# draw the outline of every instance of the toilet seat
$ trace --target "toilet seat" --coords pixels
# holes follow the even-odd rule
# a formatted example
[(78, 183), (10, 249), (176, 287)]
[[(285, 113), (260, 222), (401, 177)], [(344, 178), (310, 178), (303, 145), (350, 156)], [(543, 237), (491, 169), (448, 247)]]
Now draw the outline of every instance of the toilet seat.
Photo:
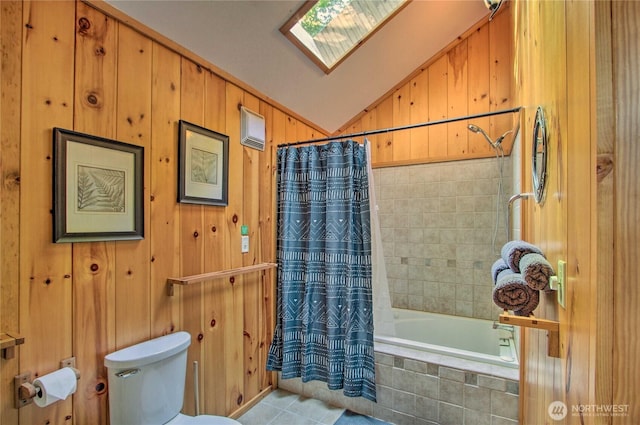
[(220, 416), (203, 415), (195, 416), (187, 416), (182, 414), (178, 414), (178, 415), (164, 425), (241, 425), (239, 422), (229, 418)]

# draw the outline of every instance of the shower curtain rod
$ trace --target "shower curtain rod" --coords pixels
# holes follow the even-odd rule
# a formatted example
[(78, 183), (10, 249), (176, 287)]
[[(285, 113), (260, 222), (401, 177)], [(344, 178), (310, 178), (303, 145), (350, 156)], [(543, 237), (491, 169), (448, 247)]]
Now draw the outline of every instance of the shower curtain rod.
[(279, 144), (277, 148), (284, 147), (295, 146), (305, 144), (351, 138), (364, 136), (410, 129), (465, 120), (518, 112), (523, 108), (521, 107), (517, 107), (515, 108), (471, 115), (440, 120), (421, 123), (383, 129), (365, 131), (349, 134), (337, 136), (332, 136), (328, 137), (295, 142)]

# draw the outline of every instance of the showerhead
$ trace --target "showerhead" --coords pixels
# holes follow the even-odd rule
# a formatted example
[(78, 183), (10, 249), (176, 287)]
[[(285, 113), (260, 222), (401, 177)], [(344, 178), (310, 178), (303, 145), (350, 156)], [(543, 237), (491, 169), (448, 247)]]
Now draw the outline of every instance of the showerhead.
[(495, 145), (497, 146), (501, 145), (502, 142), (505, 137), (509, 134), (513, 132), (513, 130), (509, 130), (504, 133), (497, 139), (496, 138)]
[(489, 20), (491, 21), (500, 8), (504, 0), (483, 0), (486, 7), (489, 9), (490, 13)]
[[(483, 129), (473, 124), (468, 124), (468, 129), (473, 132), (476, 133), (482, 134), (489, 144), (495, 149), (498, 145), (498, 144), (493, 142), (491, 139)], [(501, 139), (499, 139), (500, 141), (501, 143)]]

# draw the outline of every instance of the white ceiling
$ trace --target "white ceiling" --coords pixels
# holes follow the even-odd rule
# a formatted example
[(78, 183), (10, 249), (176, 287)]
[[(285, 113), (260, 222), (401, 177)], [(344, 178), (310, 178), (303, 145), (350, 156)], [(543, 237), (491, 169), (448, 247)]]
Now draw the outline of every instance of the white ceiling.
[(304, 2), (299, 0), (195, 0), (105, 0), (110, 4), (136, 20), (167, 37), (328, 132), (332, 133), (378, 99), (444, 47), (479, 21), (488, 18), (488, 12), (482, 0), (414, 0), (393, 19), (331, 73), (326, 75), (280, 33), (279, 29)]

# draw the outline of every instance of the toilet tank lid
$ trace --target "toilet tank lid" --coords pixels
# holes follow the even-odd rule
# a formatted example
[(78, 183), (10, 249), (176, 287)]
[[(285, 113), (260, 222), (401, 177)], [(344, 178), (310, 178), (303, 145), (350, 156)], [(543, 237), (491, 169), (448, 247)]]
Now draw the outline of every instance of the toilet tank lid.
[(109, 354), (105, 358), (105, 366), (108, 368), (128, 368), (139, 367), (156, 362), (169, 357), (184, 350), (190, 345), (191, 337), (189, 333), (182, 331), (152, 339), (120, 350)]

